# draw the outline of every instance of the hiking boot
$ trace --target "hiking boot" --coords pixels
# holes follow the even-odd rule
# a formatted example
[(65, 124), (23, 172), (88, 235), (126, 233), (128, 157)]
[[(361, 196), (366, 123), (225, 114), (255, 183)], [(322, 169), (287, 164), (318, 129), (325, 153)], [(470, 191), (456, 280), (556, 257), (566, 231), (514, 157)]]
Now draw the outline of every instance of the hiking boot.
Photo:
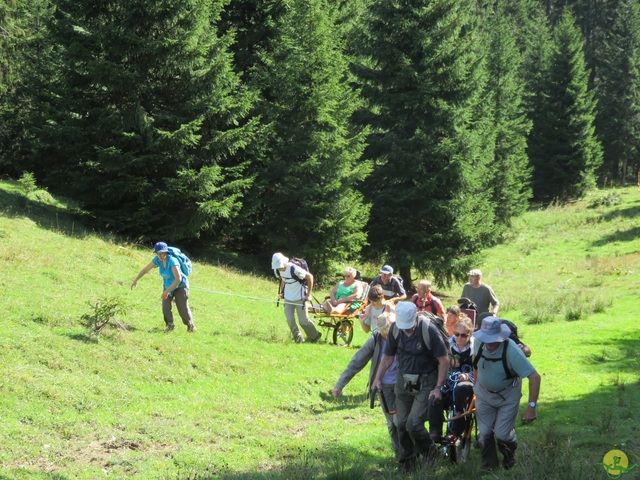
[(322, 337), (322, 333), (320, 332), (318, 332), (317, 336), (312, 339), (308, 340), (312, 343), (317, 343)]
[(197, 329), (195, 325), (193, 324), (189, 324), (187, 330), (187, 331), (192, 333), (197, 331)]
[(517, 448), (517, 442), (506, 442), (498, 441), (498, 448), (503, 455), (503, 467), (506, 469), (511, 469), (516, 465), (515, 452)]
[(165, 328), (164, 333), (169, 333), (173, 331), (175, 327), (173, 324), (169, 324), (171, 325), (167, 325), (166, 330)]
[(482, 469), (485, 470), (494, 469), (498, 467), (498, 460), (495, 437), (492, 433), (491, 435), (481, 439), (480, 444), (481, 455), (482, 461)]

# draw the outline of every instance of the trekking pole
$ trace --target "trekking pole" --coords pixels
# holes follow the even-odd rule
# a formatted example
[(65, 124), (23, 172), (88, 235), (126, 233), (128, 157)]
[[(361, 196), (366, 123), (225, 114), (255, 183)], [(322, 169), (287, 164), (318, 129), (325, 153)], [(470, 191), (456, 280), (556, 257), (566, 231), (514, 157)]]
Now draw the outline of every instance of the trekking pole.
[(278, 282), (277, 291), (277, 297), (276, 308), (278, 308), (279, 307), (281, 291), (281, 282)]
[(370, 408), (373, 409), (375, 408), (375, 400), (378, 389), (379, 388), (375, 387), (370, 391)]

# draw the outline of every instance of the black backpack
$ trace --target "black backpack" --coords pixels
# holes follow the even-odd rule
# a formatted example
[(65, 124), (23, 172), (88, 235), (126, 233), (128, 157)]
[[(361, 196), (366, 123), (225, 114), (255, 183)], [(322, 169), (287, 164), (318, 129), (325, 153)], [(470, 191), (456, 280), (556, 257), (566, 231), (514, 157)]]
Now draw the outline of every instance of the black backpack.
[[(295, 257), (288, 260), (291, 264), (290, 271), (290, 276), (295, 280), (302, 284), (306, 287), (308, 283), (306, 277), (301, 279), (295, 274), (295, 266), (298, 266), (308, 272), (310, 271), (307, 263), (305, 259)], [(277, 277), (281, 279), (280, 273), (276, 268), (275, 272)]]
[[(422, 333), (423, 341), (428, 350), (430, 351), (430, 339), (429, 324), (433, 322), (443, 340), (447, 354), (450, 360), (452, 359), (451, 345), (449, 341), (449, 335), (442, 319), (430, 312), (426, 311), (422, 311), (417, 314), (419, 319), (422, 319)], [(394, 323), (392, 333), (395, 339), (397, 340), (400, 330)]]
[(509, 380), (517, 377), (516, 373), (511, 370), (508, 366), (507, 359), (507, 348), (509, 344), (509, 340), (508, 339), (503, 342), (504, 345), (501, 359), (489, 358), (482, 355), (484, 344), (484, 342), (481, 342), (477, 353), (473, 362), (473, 367), (475, 371), (479, 362), (480, 358), (482, 358), (486, 361), (495, 362), (502, 361), (503, 367), (505, 374), (505, 379)]

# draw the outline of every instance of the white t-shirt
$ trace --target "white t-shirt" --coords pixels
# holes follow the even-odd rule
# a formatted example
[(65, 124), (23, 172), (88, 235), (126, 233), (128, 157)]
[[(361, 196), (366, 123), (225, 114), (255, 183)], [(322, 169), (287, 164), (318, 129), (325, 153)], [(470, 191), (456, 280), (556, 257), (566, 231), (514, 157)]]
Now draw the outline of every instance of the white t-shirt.
[(298, 266), (289, 262), (288, 262), (284, 271), (279, 271), (280, 276), (284, 282), (284, 299), (287, 301), (294, 301), (306, 298), (305, 291), (305, 286), (296, 279), (291, 277), (291, 269), (292, 265), (296, 276), (301, 279), (305, 277), (309, 272)]
[(364, 321), (365, 324), (371, 327), (373, 331), (377, 331), (377, 320), (379, 316), (383, 313), (389, 308), (389, 312), (395, 312), (395, 306), (388, 303), (384, 302), (380, 308), (375, 307), (372, 303), (366, 307), (365, 313), (366, 317)]

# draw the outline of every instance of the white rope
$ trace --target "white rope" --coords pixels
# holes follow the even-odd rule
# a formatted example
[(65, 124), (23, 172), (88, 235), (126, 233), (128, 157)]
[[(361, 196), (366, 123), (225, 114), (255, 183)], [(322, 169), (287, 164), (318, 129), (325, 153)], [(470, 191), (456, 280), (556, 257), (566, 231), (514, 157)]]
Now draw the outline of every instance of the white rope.
[[(276, 303), (277, 300), (268, 299), (237, 294), (207, 289), (196, 287), (190, 287), (190, 290), (198, 290), (216, 294), (231, 296), (242, 298), (250, 299), (260, 301), (271, 303)], [(285, 304), (299, 305), (299, 303), (293, 302), (289, 302), (283, 299), (280, 299), (280, 303)]]

